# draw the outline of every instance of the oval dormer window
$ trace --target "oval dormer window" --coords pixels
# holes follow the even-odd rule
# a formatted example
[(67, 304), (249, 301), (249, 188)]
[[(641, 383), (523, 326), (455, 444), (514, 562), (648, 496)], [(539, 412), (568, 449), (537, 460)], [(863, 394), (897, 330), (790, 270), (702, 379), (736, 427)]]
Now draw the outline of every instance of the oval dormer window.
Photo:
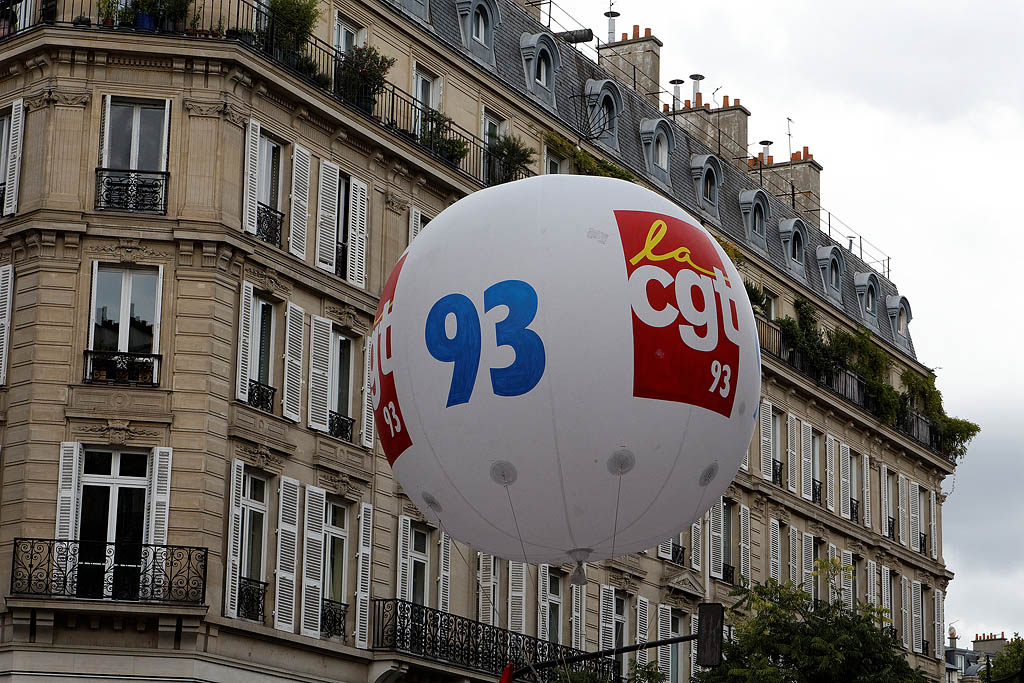
[(760, 236), (764, 236), (765, 232), (765, 222), (764, 211), (760, 203), (754, 205), (753, 214), (753, 229), (754, 233)]
[(474, 39), (483, 44), (487, 45), (488, 27), (488, 18), (486, 9), (482, 5), (478, 5), (474, 13), (472, 33)]
[(829, 275), (829, 280), (832, 287), (838, 290), (840, 286), (840, 272), (838, 262), (834, 260), (830, 262)]
[(791, 251), (790, 255), (792, 260), (799, 263), (803, 263), (804, 256), (803, 239), (799, 231), (794, 231), (793, 233), (791, 245)]
[(869, 285), (865, 294), (865, 312), (869, 315), (873, 315), (875, 304), (875, 291), (873, 286)]
[(907, 322), (906, 313), (905, 309), (901, 306), (898, 313), (897, 320), (897, 330), (899, 334), (905, 336), (907, 331)]
[(703, 199), (713, 205), (717, 204), (717, 200), (716, 196), (717, 190), (717, 184), (714, 169), (708, 168), (705, 171), (703, 179)]
[(663, 133), (659, 133), (655, 139), (655, 156), (656, 164), (663, 169), (668, 169), (668, 145), (666, 137)]
[(536, 73), (535, 77), (538, 84), (545, 88), (548, 87), (550, 66), (550, 59), (545, 51), (541, 51), (538, 57), (536, 67)]

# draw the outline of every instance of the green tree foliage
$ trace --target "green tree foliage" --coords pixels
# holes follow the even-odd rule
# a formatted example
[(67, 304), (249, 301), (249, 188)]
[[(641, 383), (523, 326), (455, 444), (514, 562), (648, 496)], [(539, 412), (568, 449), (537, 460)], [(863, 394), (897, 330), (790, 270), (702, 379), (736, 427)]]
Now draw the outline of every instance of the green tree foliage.
[(548, 132), (545, 137), (545, 144), (560, 157), (571, 160), (578, 174), (585, 175), (612, 177), (634, 182), (635, 178), (630, 172), (603, 159), (598, 158), (581, 149), (564, 137), (554, 132)]
[[(723, 643), (724, 664), (699, 672), (693, 680), (697, 683), (832, 683), (838, 681), (857, 683), (923, 683), (925, 679), (919, 670), (912, 670), (891, 634), (883, 626), (888, 620), (884, 610), (865, 604), (848, 611), (839, 598), (833, 602), (819, 601), (812, 607), (808, 594), (788, 581), (783, 584), (771, 580), (767, 583), (733, 589), (738, 601), (729, 611), (734, 628), (734, 638)], [(815, 575), (823, 576), (827, 585), (838, 587), (842, 568), (837, 561), (818, 561)]]
[(755, 312), (767, 318), (769, 314), (768, 308), (769, 302), (767, 295), (762, 287), (748, 280), (744, 280), (745, 289), (752, 307)]
[[(994, 683), (1005, 681), (1024, 681), (1024, 642), (1019, 633), (1015, 633), (1013, 638), (1008, 642), (1004, 648), (991, 662), (991, 679)], [(989, 680), (988, 675), (983, 668), (978, 677), (983, 681)]]

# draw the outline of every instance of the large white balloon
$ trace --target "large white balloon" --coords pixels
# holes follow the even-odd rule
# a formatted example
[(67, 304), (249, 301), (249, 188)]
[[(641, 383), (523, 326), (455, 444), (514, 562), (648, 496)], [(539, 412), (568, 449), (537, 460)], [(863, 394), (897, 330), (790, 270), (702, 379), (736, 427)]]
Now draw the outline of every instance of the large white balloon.
[(755, 323), (742, 278), (723, 250), (693, 217), (662, 197), (635, 184), (612, 179), (549, 174), (487, 189), (463, 198), (430, 222), (397, 263), (382, 295), (371, 341), (371, 393), (378, 436), (405, 492), (430, 519), (455, 538), (499, 557), (545, 563), (596, 560), (652, 547), (690, 525), (722, 494), (740, 465), (752, 436), (759, 396), (760, 362)]

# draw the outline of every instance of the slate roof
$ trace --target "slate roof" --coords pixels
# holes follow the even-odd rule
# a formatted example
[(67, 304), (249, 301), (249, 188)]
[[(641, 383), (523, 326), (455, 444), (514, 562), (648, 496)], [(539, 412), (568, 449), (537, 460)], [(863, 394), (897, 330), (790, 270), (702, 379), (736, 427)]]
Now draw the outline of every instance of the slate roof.
[[(512, 0), (495, 0), (502, 20), (494, 32), (495, 67), (491, 68), (474, 59), (463, 45), (455, 0), (429, 0), (431, 22), (425, 23), (406, 10), (401, 0), (378, 0), (407, 16), (413, 25), (440, 42), (481, 72), (497, 79), (547, 116), (555, 116), (568, 128), (579, 131), (581, 118), (586, 116), (585, 86), (588, 79), (614, 79), (613, 75), (564, 41), (554, 38), (561, 52), (561, 68), (555, 75), (556, 113), (538, 102), (528, 93), (519, 41), (522, 34), (548, 32), (547, 28)], [(771, 209), (767, 240), (769, 262), (782, 276), (807, 287), (830, 306), (841, 311), (853, 324), (865, 326), (854, 284), (855, 272), (875, 272), (881, 291), (876, 292), (878, 329), (869, 328), (895, 352), (916, 360), (913, 343), (908, 334), (908, 349), (896, 344), (886, 307), (887, 296), (899, 294), (895, 284), (808, 221), (808, 242), (805, 246), (805, 280), (799, 280), (788, 270), (785, 251), (778, 231), (778, 221), (802, 216), (768, 190)], [(724, 235), (738, 244), (749, 245), (738, 200), (740, 192), (759, 187), (757, 180), (724, 159), (725, 179), (720, 191), (719, 219), (711, 218), (699, 208), (690, 169), (690, 157), (694, 154), (715, 154), (712, 150), (668, 118), (675, 131), (675, 148), (670, 159), (672, 186), (671, 198), (691, 213), (717, 226)], [(657, 184), (647, 172), (639, 133), (642, 119), (664, 117), (662, 112), (627, 85), (618, 82), (623, 108), (618, 120), (618, 152), (602, 148), (605, 154), (656, 188)], [(842, 307), (827, 296), (816, 258), (817, 247), (827, 245), (842, 248), (846, 263), (842, 286)]]

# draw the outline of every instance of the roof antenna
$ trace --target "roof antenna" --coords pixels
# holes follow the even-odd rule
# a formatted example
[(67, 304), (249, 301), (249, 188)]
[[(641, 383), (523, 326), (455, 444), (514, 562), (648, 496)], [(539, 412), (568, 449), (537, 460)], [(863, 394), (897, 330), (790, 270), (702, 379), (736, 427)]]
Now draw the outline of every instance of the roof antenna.
[(791, 161), (793, 157), (792, 152), (792, 140), (791, 125), (793, 122), (792, 118), (787, 117), (787, 132), (789, 148), (789, 157)]

